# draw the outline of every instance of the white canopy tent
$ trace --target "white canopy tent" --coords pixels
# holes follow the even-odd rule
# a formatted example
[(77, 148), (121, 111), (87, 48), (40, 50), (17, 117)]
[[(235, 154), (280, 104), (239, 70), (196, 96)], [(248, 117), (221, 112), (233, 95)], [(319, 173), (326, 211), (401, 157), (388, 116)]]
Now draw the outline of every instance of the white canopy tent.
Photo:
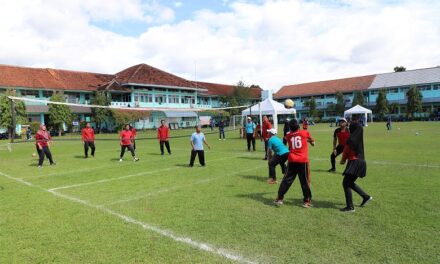
[(296, 110), (293, 108), (288, 109), (282, 104), (273, 100), (273, 99), (268, 98), (263, 101), (248, 108), (242, 111), (242, 116), (259, 115), (260, 119), (260, 127), (262, 127), (261, 123), (262, 121), (262, 116), (265, 115), (272, 115), (273, 117), (274, 128), (278, 129), (278, 120), (277, 115), (282, 114), (292, 114), (296, 117)]
[(365, 120), (365, 126), (368, 126), (367, 122), (368, 116), (369, 113), (370, 115), (370, 121), (373, 122), (372, 117), (372, 111), (369, 109), (365, 108), (360, 105), (357, 105), (349, 109), (344, 112), (344, 117), (351, 116), (354, 114), (364, 114)]

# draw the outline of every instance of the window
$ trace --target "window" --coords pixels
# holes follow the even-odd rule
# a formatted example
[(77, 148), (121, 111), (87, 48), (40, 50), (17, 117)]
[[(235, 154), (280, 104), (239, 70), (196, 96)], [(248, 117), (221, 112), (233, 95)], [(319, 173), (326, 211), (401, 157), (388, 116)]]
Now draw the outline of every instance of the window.
[(434, 84), (433, 86), (433, 90), (440, 90), (440, 84)]
[(49, 98), (53, 95), (53, 91), (44, 91), (42, 92), (43, 96), (43, 97), (48, 98)]
[(372, 95), (379, 94), (379, 91), (381, 90), (371, 90), (370, 93)]
[(21, 95), (24, 96), (31, 96), (38, 97), (39, 95), (39, 91), (37, 90), (21, 90)]
[(179, 102), (179, 96), (175, 95), (169, 95), (168, 100), (169, 98), (169, 103), (178, 104)]
[(156, 94), (155, 97), (155, 102), (160, 104), (165, 103), (166, 103), (166, 95), (162, 94)]
[(417, 87), (420, 91), (424, 91), (431, 90), (431, 86), (429, 85), (418, 85)]
[(195, 98), (192, 96), (183, 96), (181, 99), (181, 103), (184, 104), (194, 104), (195, 102)]
[(87, 101), (91, 100), (90, 99), (90, 94), (84, 94), (84, 99)]
[(388, 88), (388, 93), (398, 93), (398, 88), (390, 88), (389, 90)]

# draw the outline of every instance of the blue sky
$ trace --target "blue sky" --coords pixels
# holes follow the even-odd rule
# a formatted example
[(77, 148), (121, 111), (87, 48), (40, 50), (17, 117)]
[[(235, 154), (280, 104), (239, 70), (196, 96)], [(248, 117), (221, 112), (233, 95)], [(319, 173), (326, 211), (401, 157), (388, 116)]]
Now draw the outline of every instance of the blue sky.
[(0, 63), (32, 67), (45, 67), (105, 73), (115, 73), (142, 62), (188, 79), (193, 79), (195, 61), (197, 66), (197, 79), (201, 81), (234, 84), (241, 80), (248, 84), (256, 84), (265, 89), (277, 90), (284, 85), (388, 72), (392, 71), (396, 65), (402, 65), (409, 69), (432, 67), (440, 65), (440, 15), (440, 1), (430, 0), (264, 0), (259, 1), (227, 0), (210, 1), (196, 0), (80, 0), (70, 1), (48, 0), (23, 0), (19, 1), (3, 1), (0, 19), (0, 35), (4, 41), (0, 41)]

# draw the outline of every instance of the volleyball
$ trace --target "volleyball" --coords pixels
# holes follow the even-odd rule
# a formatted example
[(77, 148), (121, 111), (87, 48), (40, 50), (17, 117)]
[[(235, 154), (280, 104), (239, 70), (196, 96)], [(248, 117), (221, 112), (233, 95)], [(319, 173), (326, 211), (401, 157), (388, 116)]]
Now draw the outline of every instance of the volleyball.
[(294, 101), (290, 99), (286, 99), (284, 102), (285, 109), (286, 108), (293, 108), (294, 106)]

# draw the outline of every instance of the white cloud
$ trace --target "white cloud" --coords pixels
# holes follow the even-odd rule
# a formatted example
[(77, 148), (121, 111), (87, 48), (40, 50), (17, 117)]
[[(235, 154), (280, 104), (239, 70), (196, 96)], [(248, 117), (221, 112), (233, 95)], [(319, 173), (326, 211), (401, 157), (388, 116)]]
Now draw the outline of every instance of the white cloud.
[[(331, 5), (324, 1), (317, 2), (296, 0), (286, 1), (267, 1), (262, 4), (253, 4), (243, 1), (223, 1), (230, 6), (230, 11), (218, 13), (213, 10), (201, 10), (186, 20), (173, 23), (176, 11), (155, 1), (142, 2), (138, 0), (120, 1), (115, 0), (103, 1), (3, 1), (0, 22), (0, 33), (3, 39), (0, 43), (0, 63), (34, 66), (45, 66), (112, 73), (142, 62), (190, 79), (194, 79), (194, 65), (197, 64), (197, 79), (232, 84), (242, 79), (249, 84), (258, 84), (267, 89), (277, 89), (286, 84), (346, 77), (391, 71), (395, 65), (405, 65), (408, 69), (440, 65), (440, 19), (437, 13), (440, 8), (439, 1), (404, 1), (400, 3), (385, 4), (381, 1), (334, 1)], [(145, 21), (146, 31), (138, 37), (126, 37), (93, 26), (92, 22), (97, 20), (121, 23), (127, 20)]]

